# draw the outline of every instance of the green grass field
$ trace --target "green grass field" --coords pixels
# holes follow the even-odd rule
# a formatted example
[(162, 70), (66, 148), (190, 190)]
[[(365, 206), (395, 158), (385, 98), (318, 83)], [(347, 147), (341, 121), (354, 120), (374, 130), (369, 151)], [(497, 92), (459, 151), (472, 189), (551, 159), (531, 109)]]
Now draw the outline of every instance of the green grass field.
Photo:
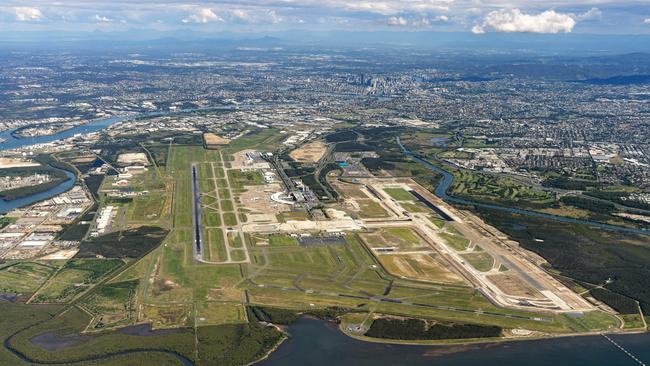
[(410, 193), (404, 189), (402, 188), (385, 188), (384, 191), (390, 196), (394, 199), (398, 201), (414, 201), (415, 197)]
[(287, 246), (298, 246), (299, 244), (297, 239), (288, 235), (276, 234), (272, 235), (271, 234), (268, 238), (269, 245), (274, 247)]
[(476, 252), (472, 253), (464, 254), (461, 256), (469, 263), (478, 271), (485, 272), (489, 271), (493, 267), (494, 263), (494, 258), (487, 253), (483, 252)]
[(69, 261), (51, 278), (42, 287), (35, 295), (32, 302), (37, 303), (65, 303), (70, 301), (80, 294), (90, 288), (107, 274), (124, 265), (123, 260), (113, 259), (109, 260), (97, 259), (74, 259)]
[(443, 238), (446, 244), (452, 248), (457, 251), (462, 251), (467, 249), (470, 243), (470, 240), (458, 235), (451, 234), (447, 233), (439, 233), (438, 235)]
[(54, 271), (56, 268), (49, 265), (33, 262), (18, 262), (3, 266), (0, 270), (0, 292), (7, 293), (14, 293), (18, 295), (29, 295), (36, 291)]

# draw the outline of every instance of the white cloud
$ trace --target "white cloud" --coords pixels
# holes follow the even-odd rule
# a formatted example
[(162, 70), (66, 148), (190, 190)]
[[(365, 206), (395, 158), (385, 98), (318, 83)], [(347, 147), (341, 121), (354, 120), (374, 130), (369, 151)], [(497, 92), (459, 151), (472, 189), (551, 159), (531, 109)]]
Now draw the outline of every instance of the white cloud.
[(112, 22), (113, 20), (108, 18), (105, 16), (101, 16), (97, 14), (92, 18), (92, 19), (98, 22)]
[(523, 13), (518, 9), (502, 9), (488, 13), (484, 19), (482, 24), (473, 26), (472, 32), (480, 34), (489, 30), (508, 33), (518, 32), (539, 33), (571, 33), (577, 21), (570, 15), (549, 10), (538, 14), (527, 14)]
[(602, 12), (599, 8), (593, 7), (591, 9), (586, 12), (582, 14), (579, 14), (577, 17), (578, 20), (587, 20), (600, 19), (602, 16)]
[(437, 11), (445, 11), (449, 10), (449, 3), (454, 2), (450, 0), (413, 0), (405, 1), (387, 0), (381, 1), (337, 0), (319, 1), (324, 6), (332, 8), (342, 8), (353, 11), (360, 11), (385, 15), (396, 15), (400, 13), (423, 13)]
[(427, 27), (431, 26), (434, 22), (443, 23), (449, 21), (449, 17), (445, 15), (441, 15), (432, 18), (424, 17), (410, 19), (400, 16), (392, 16), (386, 19), (385, 23), (390, 26), (395, 26), (404, 27), (408, 26), (417, 27)]
[(211, 9), (207, 8), (199, 8), (186, 18), (182, 19), (182, 23), (203, 23), (216, 22), (220, 22), (225, 21), (221, 17), (214, 13)]
[(30, 7), (14, 7), (16, 19), (20, 21), (37, 21), (43, 19), (44, 17), (42, 13), (38, 8)]
[(408, 21), (405, 18), (401, 17), (389, 17), (387, 20), (387, 24), (391, 26), (406, 26), (408, 25)]
[(484, 28), (482, 26), (478, 25), (474, 25), (471, 30), (472, 33), (477, 34), (484, 34), (485, 32)]
[(650, 18), (646, 18), (644, 21), (645, 24), (650, 24)]
[(232, 15), (236, 18), (237, 18), (241, 20), (248, 20), (250, 19), (250, 15), (247, 11), (240, 9), (236, 9), (232, 11)]

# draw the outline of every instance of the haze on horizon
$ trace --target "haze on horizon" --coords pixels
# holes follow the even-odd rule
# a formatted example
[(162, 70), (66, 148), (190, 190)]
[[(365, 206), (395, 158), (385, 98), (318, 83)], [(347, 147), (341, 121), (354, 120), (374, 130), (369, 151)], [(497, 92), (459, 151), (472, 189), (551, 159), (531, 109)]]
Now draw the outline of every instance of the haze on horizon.
[(64, 0), (56, 2), (45, 0), (4, 0), (0, 6), (0, 40), (14, 34), (25, 32), (44, 35), (51, 32), (104, 33), (173, 32), (193, 34), (211, 34), (229, 32), (260, 34), (296, 30), (315, 32), (340, 31), (358, 31), (459, 32), (478, 36), (489, 33), (569, 34), (623, 34), (650, 35), (650, 8), (647, 1), (639, 0), (614, 1), (608, 0), (554, 0), (550, 1), (498, 0), (392, 0), (368, 1), (360, 0), (220, 0), (210, 1), (146, 0), (137, 2), (125, 0), (106, 1), (92, 0)]

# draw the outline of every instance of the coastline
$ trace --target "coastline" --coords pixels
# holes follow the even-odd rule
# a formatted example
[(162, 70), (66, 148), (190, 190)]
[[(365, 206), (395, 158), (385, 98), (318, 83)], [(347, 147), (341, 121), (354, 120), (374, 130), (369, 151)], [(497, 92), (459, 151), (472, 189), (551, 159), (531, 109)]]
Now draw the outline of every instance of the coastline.
[(543, 335), (527, 337), (512, 337), (490, 338), (455, 339), (441, 340), (409, 340), (387, 339), (368, 337), (364, 335), (359, 335), (345, 330), (340, 322), (337, 327), (341, 333), (353, 339), (365, 342), (392, 345), (399, 345), (448, 347), (486, 346), (505, 343), (526, 341), (559, 339), (566, 338), (589, 337), (611, 334), (622, 334), (629, 335), (650, 333), (648, 330), (636, 329), (613, 331), (601, 331), (559, 334), (552, 334), (548, 333)]
[[(52, 167), (62, 171), (67, 175), (67, 179), (63, 180), (53, 187), (43, 191), (30, 194), (26, 196), (16, 198), (11, 200), (7, 200), (0, 198), (0, 214), (6, 214), (14, 210), (36, 204), (52, 198), (68, 191), (73, 188), (78, 181), (79, 177), (79, 172), (71, 166), (73, 169), (68, 170), (61, 167)], [(47, 192), (54, 191), (68, 184), (70, 186), (50, 196), (35, 199), (35, 200), (23, 204), (19, 204), (14, 207), (10, 207), (17, 201), (24, 200), (29, 200), (30, 197), (42, 195), (47, 195)], [(6, 211), (4, 205), (10, 206)]]
[(65, 128), (58, 129), (46, 134), (42, 134), (30, 136), (26, 136), (21, 134), (22, 131), (29, 128), (34, 128), (51, 125), (56, 125), (56, 123), (51, 124), (45, 123), (27, 125), (19, 127), (15, 129), (11, 130), (10, 135), (15, 139), (20, 140), (34, 138), (42, 138), (55, 135), (86, 125), (91, 122), (87, 120), (80, 123), (73, 125), (66, 125)]
[(268, 323), (268, 325), (273, 327), (277, 330), (283, 334), (282, 338), (271, 348), (260, 358), (245, 365), (246, 366), (252, 366), (257, 364), (267, 359), (286, 341), (290, 338), (289, 333), (282, 327), (278, 325), (272, 323)]

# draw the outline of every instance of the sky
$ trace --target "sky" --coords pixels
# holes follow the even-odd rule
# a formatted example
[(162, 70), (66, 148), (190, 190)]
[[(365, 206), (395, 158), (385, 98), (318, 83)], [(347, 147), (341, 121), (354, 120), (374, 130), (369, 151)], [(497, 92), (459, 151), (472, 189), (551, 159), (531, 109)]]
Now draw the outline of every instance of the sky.
[(650, 34), (650, 0), (611, 1), (607, 0), (354, 0), (219, 0), (215, 1), (135, 0), (0, 0), (0, 33), (29, 31), (40, 32), (63, 31), (86, 32), (122, 32), (132, 30), (165, 31), (187, 31), (208, 33), (229, 32), (255, 33), (293, 30), (312, 31), (403, 31), (464, 32), (478, 36), (490, 33), (526, 33), (549, 34), (583, 33), (594, 34)]

